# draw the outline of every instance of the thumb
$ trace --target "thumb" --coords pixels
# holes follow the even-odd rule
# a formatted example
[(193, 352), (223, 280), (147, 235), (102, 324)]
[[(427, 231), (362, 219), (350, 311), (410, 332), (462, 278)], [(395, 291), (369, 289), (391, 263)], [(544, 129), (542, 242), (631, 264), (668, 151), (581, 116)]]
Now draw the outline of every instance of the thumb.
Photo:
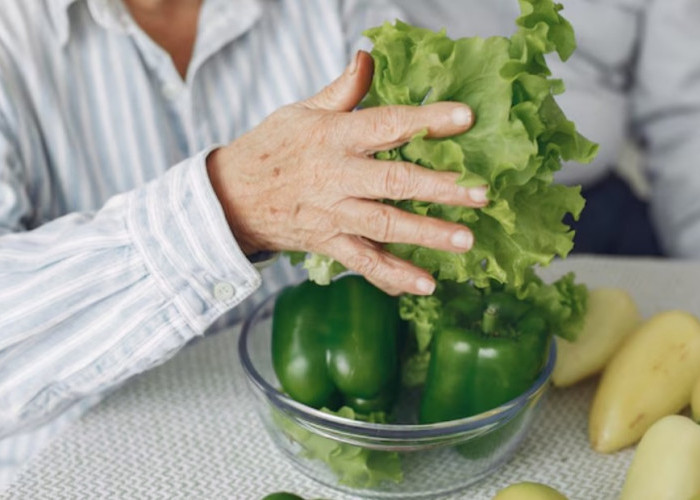
[(359, 50), (342, 75), (328, 85), (318, 93), (302, 103), (310, 109), (317, 109), (337, 111), (350, 111), (356, 107), (369, 90), (373, 74), (373, 62), (369, 53)]

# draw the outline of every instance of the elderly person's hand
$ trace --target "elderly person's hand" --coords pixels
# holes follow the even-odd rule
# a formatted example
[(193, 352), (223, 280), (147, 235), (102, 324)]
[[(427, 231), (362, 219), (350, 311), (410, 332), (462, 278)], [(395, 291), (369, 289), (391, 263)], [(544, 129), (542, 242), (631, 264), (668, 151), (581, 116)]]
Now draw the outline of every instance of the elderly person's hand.
[(281, 108), (252, 130), (209, 156), (207, 166), (214, 189), (223, 207), (232, 231), (242, 250), (248, 254), (263, 250), (295, 250), (319, 253), (332, 257), (392, 295), (406, 292), (423, 295), (432, 293), (435, 282), (429, 273), (384, 251), (381, 243), (394, 242), (415, 244), (449, 251), (462, 252), (472, 248), (473, 236), (466, 226), (408, 213), (378, 201), (382, 199), (409, 199), (476, 207), (486, 205), (485, 187), (467, 189), (456, 184), (458, 173), (438, 172), (409, 163), (373, 159), (374, 152), (397, 147), (425, 128), (431, 137), (449, 136), (466, 131), (473, 122), (471, 110), (463, 104), (444, 102), (423, 106), (386, 106), (353, 111), (368, 90), (372, 76), (372, 58), (365, 52), (359, 52), (343, 75), (310, 99)]

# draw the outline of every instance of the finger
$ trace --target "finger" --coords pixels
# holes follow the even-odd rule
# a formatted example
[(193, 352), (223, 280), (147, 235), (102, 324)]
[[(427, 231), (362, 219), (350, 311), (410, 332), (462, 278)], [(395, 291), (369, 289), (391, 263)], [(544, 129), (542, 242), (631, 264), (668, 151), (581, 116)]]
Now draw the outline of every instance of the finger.
[(355, 56), (342, 75), (315, 95), (300, 103), (308, 108), (339, 111), (350, 111), (356, 107), (368, 91), (372, 80), (373, 72), (373, 61), (370, 55), (364, 51), (358, 51)]
[(345, 144), (349, 144), (355, 151), (366, 154), (393, 148), (405, 143), (418, 133), (427, 129), (427, 136), (434, 138), (450, 136), (464, 132), (470, 128), (474, 120), (473, 114), (470, 108), (464, 104), (455, 102), (439, 102), (424, 106), (397, 105), (366, 108), (344, 116), (338, 132)]
[(361, 274), (377, 287), (392, 295), (407, 293), (418, 295), (431, 295), (435, 288), (435, 280), (428, 272), (383, 250), (380, 245), (356, 236), (344, 235), (339, 235), (326, 242), (326, 247), (323, 251), (326, 255), (330, 255), (347, 268)]
[(362, 159), (351, 161), (343, 171), (344, 178), (343, 185), (349, 195), (361, 198), (401, 200), (415, 200), (479, 208), (488, 205), (487, 186), (466, 187), (456, 184), (459, 174), (455, 172), (447, 172), (437, 171), (408, 162)]
[(339, 210), (334, 217), (334, 225), (343, 233), (358, 235), (373, 241), (387, 243), (400, 243), (411, 244), (453, 252), (465, 252), (472, 248), (474, 241), (473, 233), (466, 226), (422, 215), (413, 214), (392, 206), (373, 201), (354, 199), (348, 199), (339, 206)]

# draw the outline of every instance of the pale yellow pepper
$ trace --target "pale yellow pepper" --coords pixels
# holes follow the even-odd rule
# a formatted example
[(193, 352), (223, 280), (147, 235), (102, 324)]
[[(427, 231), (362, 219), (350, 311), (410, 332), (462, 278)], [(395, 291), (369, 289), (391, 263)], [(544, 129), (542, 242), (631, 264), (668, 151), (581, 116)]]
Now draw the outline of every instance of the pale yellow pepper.
[(521, 482), (512, 484), (501, 490), (494, 496), (493, 500), (567, 500), (567, 497), (552, 487), (541, 483), (533, 482)]

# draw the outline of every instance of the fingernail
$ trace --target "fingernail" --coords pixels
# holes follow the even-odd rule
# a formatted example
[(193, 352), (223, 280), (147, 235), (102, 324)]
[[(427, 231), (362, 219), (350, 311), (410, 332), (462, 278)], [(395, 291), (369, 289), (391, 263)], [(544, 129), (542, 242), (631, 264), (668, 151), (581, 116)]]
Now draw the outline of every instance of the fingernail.
[(473, 244), (473, 236), (471, 232), (463, 230), (459, 230), (454, 232), (450, 240), (451, 244), (455, 247), (469, 250)]
[(419, 278), (416, 282), (416, 287), (419, 292), (426, 295), (431, 295), (434, 291), (436, 286), (434, 282), (426, 278)]
[(468, 188), (468, 195), (471, 200), (477, 203), (484, 203), (488, 201), (487, 194), (487, 190), (488, 190), (487, 186), (478, 186), (476, 187)]
[(359, 61), (360, 53), (359, 49), (355, 54), (353, 58), (348, 67), (348, 75), (352, 75), (356, 73), (359, 66)]
[(453, 109), (451, 117), (454, 124), (458, 126), (464, 126), (469, 125), (472, 121), (472, 114), (471, 109), (466, 106), (458, 106)]

